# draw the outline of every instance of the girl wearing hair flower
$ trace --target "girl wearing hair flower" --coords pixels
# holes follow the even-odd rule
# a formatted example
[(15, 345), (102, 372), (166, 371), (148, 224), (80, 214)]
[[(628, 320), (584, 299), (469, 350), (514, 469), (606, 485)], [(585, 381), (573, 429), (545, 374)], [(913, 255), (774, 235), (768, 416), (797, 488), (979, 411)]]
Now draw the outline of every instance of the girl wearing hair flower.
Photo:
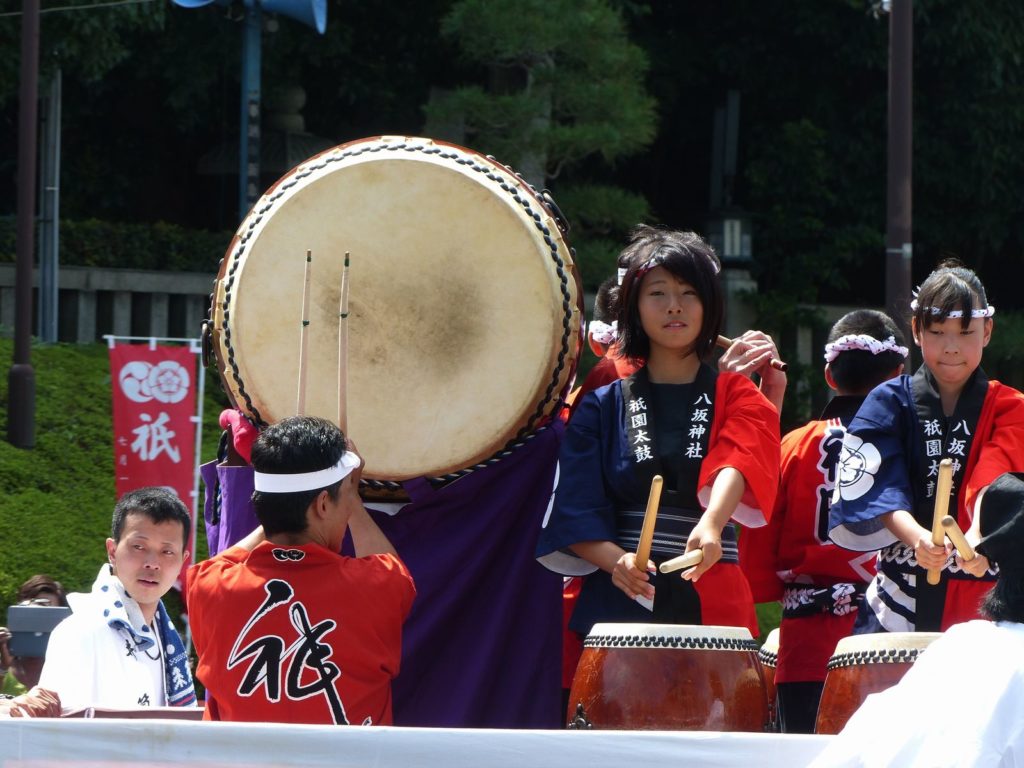
[(767, 526), (745, 532), (740, 541), (740, 561), (749, 580), (755, 602), (781, 601), (783, 608), (775, 676), (779, 724), (785, 733), (813, 733), (828, 662), (839, 640), (851, 633), (859, 602), (874, 573), (873, 553), (851, 553), (828, 540), (829, 505), (838, 472), (843, 471), (851, 490), (871, 487), (880, 460), (876, 449), (852, 436), (841, 469), (839, 462), (846, 429), (871, 390), (880, 383), (901, 373), (908, 352), (899, 329), (890, 317), (876, 310), (856, 310), (841, 317), (831, 329), (825, 348), (824, 378), (835, 394), (819, 418), (787, 434), (782, 441), (781, 479), (775, 508)]
[[(953, 624), (979, 617), (978, 606), (997, 576), (983, 555), (967, 562), (952, 554), (952, 546), (932, 544), (931, 530), (939, 462), (950, 458), (954, 471), (949, 510), (972, 543), (978, 541), (976, 506), (986, 487), (1003, 472), (1024, 469), (1024, 394), (988, 378), (980, 366), (983, 350), (992, 337), (994, 311), (976, 274), (954, 261), (942, 263), (921, 286), (911, 307), (914, 342), (920, 347), (924, 363), (915, 374), (884, 383), (871, 393), (850, 425), (843, 448), (844, 460), (851, 456), (856, 440), (861, 458), (870, 445), (876, 466), (862, 468), (874, 476), (873, 483), (857, 482), (851, 472), (841, 468), (831, 512), (830, 537), (843, 547), (861, 551), (879, 550), (876, 577), (868, 587), (853, 632), (942, 631)], [(926, 569), (942, 569), (939, 585), (927, 584)]]

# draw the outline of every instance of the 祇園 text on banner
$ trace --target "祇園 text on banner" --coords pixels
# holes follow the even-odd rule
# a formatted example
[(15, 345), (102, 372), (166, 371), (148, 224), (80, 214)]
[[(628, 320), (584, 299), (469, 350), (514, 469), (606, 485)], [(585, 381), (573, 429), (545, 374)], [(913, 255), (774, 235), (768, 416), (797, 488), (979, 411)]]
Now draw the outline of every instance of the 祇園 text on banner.
[(112, 344), (109, 350), (112, 380), (115, 474), (117, 499), (132, 490), (147, 486), (163, 486), (176, 493), (190, 510), (195, 525), (193, 500), (195, 453), (196, 375), (197, 355), (187, 346), (132, 344)]

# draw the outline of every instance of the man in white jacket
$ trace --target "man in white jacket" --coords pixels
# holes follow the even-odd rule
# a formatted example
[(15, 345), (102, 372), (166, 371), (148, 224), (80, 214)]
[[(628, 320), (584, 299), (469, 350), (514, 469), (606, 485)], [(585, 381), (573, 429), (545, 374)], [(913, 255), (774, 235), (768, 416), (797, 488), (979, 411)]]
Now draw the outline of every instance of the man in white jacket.
[(65, 711), (94, 707), (121, 709), (154, 706), (195, 706), (196, 700), (185, 648), (161, 600), (174, 583), (188, 555), (186, 549), (191, 523), (187, 508), (176, 495), (166, 489), (150, 487), (125, 494), (113, 509), (112, 536), (106, 540), (108, 563), (102, 566), (90, 592), (67, 595), (73, 614), (56, 627), (51, 636), (39, 685), (58, 692)]

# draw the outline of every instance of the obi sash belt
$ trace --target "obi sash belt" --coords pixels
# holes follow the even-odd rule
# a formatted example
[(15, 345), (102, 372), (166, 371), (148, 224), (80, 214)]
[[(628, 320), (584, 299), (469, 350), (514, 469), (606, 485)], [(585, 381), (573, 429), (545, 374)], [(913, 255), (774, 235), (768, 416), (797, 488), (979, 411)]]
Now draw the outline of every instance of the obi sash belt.
[(855, 612), (862, 602), (867, 585), (863, 583), (855, 583), (843, 582), (824, 587), (791, 585), (785, 588), (782, 601), (782, 618), (799, 618), (826, 613), (836, 616), (842, 616)]
[[(918, 481), (914, 488), (914, 517), (919, 524), (930, 530), (932, 526), (939, 461), (947, 457), (953, 462), (953, 480), (950, 495), (951, 514), (956, 518), (957, 498), (964, 479), (976, 428), (988, 390), (988, 378), (979, 367), (966, 384), (950, 417), (944, 415), (934, 375), (923, 365), (910, 380), (915, 410), (914, 433), (911, 437), (910, 476)], [(881, 549), (878, 560), (879, 582), (884, 578), (891, 580), (890, 588), (879, 588), (874, 596), (891, 611), (904, 617), (916, 631), (939, 631), (949, 578), (976, 578), (961, 571), (951, 555), (942, 569), (942, 577), (938, 585), (927, 585), (925, 570), (918, 565), (912, 548), (900, 542)]]

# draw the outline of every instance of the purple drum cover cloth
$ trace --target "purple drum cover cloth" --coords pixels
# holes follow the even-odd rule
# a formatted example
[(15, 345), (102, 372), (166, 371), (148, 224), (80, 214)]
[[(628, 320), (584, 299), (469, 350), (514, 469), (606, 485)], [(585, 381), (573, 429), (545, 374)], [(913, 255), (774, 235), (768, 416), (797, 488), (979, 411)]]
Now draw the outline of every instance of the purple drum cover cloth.
[[(401, 670), (393, 685), (395, 725), (413, 726), (511, 728), (562, 728), (561, 688), (562, 577), (544, 568), (533, 558), (536, 542), (551, 496), (563, 424), (558, 419), (497, 463), (475, 471), (436, 491), (423, 479), (403, 484), (412, 501), (393, 516), (368, 508), (413, 575), (418, 593), (404, 630)], [(206, 501), (208, 537), (217, 539), (220, 551), (246, 535), (257, 525), (248, 499), (252, 489), (251, 468), (203, 466), (208, 491), (213, 477), (219, 476), (224, 513), (210, 535), (211, 501)], [(240, 475), (248, 474), (248, 494)]]
[[(251, 466), (219, 466), (215, 460), (202, 465), (200, 469), (205, 488), (204, 517), (209, 556), (212, 556), (232, 546), (254, 530), (259, 524), (251, 505), (251, 498), (254, 488), (253, 470)], [(220, 496), (218, 505), (217, 492)]]

